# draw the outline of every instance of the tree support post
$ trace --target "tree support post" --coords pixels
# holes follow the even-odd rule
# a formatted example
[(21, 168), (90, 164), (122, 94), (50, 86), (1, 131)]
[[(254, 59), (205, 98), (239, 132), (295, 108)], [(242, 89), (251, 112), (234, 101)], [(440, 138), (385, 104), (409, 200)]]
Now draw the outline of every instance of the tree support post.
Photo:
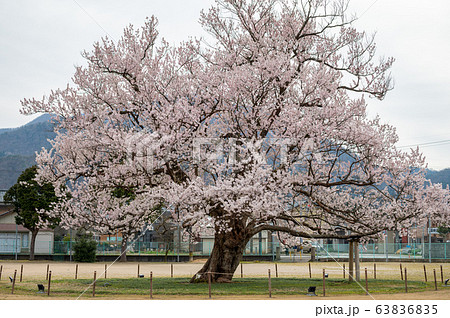
[(353, 261), (354, 243), (353, 241), (349, 241), (349, 277), (349, 282), (351, 282), (354, 280)]
[(355, 263), (356, 281), (360, 282), (358, 281), (362, 280), (360, 278), (360, 263), (359, 246), (359, 240), (357, 240), (354, 242), (355, 256)]

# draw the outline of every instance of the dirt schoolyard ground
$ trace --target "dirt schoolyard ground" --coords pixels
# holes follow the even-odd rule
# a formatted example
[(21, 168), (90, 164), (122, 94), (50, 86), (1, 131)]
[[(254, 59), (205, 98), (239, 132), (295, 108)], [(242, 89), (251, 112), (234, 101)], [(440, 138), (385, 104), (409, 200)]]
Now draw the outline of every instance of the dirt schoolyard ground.
[[(400, 265), (403, 271), (407, 267), (408, 281), (425, 281), (424, 264), (428, 281), (434, 281), (434, 271), (435, 269), (438, 283), (438, 291), (431, 290), (423, 292), (388, 294), (378, 294), (373, 298), (380, 299), (402, 299), (406, 300), (415, 299), (425, 300), (438, 299), (450, 300), (450, 286), (445, 288), (441, 282), (441, 265), (444, 279), (450, 278), (450, 263), (376, 263), (376, 279), (400, 280)], [(172, 268), (174, 277), (191, 277), (202, 267), (204, 259), (189, 263), (134, 263), (78, 263), (78, 279), (92, 279), (95, 270), (98, 278), (104, 278), (105, 264), (107, 265), (107, 278), (130, 278), (137, 277), (139, 266), (139, 273), (149, 277), (149, 273), (153, 271), (153, 277), (170, 277)], [(52, 274), (52, 280), (61, 279), (75, 279), (76, 263), (63, 262), (27, 261), (0, 261), (2, 268), (2, 275), (0, 283), (9, 283), (9, 276), (13, 276), (16, 269), (18, 282), (22, 264), (23, 266), (23, 281), (32, 280), (41, 280), (45, 282), (48, 264)], [(309, 264), (311, 265), (312, 278), (321, 278), (324, 268), (329, 278), (343, 278), (343, 264), (348, 271), (348, 263), (320, 262), (314, 263), (277, 263), (278, 277), (284, 277), (309, 278)], [(267, 277), (268, 268), (273, 272), (272, 277), (275, 277), (275, 263), (267, 262), (259, 263), (242, 263), (242, 270), (245, 277)], [(213, 299), (267, 299), (267, 296), (259, 295), (238, 295), (234, 296), (218, 296)], [(367, 268), (369, 280), (374, 278), (374, 263), (361, 263), (361, 279), (364, 280), (365, 268)], [(0, 294), (0, 299), (42, 299), (42, 296), (33, 295), (26, 296), (22, 295)], [(330, 295), (325, 299), (372, 299), (367, 295)], [(204, 296), (191, 296), (157, 295), (156, 299), (204, 299)], [(149, 299), (144, 296), (134, 295), (121, 295), (115, 296), (111, 295), (101, 299)], [(320, 297), (313, 298), (302, 295), (275, 296), (274, 299), (324, 299)], [(240, 277), (241, 269), (239, 265), (234, 277)], [(52, 296), (53, 300), (60, 296)], [(348, 278), (348, 272), (344, 276)]]

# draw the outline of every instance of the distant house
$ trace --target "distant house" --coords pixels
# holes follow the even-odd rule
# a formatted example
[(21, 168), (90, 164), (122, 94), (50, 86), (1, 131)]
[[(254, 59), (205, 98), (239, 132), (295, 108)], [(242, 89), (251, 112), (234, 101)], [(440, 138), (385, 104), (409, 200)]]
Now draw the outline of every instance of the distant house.
[[(28, 254), (30, 244), (31, 232), (22, 226), (15, 223), (15, 217), (18, 213), (14, 212), (14, 207), (5, 203), (3, 197), (6, 191), (7, 190), (0, 190), (0, 254)], [(48, 229), (40, 230), (36, 238), (35, 254), (53, 254), (53, 247), (54, 235), (53, 230)]]

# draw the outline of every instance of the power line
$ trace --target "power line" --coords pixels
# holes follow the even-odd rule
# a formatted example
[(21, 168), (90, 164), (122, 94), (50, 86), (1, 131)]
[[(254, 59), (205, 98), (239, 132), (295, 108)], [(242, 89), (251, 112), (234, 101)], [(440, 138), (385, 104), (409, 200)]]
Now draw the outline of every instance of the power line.
[(362, 14), (357, 18), (359, 19), (368, 11), (372, 8), (373, 4), (374, 6), (375, 4), (376, 3), (380, 0), (375, 0)]
[(92, 21), (96, 24), (114, 41), (116, 40), (100, 25), (85, 9), (75, 0), (73, 0), (82, 11), (88, 16), (89, 16)]
[(414, 144), (402, 146), (397, 147), (399, 148), (406, 148), (410, 147), (425, 146), (423, 147), (437, 146), (444, 145), (450, 143), (450, 139), (446, 139), (448, 140), (443, 140), (431, 142), (424, 143), (418, 144)]

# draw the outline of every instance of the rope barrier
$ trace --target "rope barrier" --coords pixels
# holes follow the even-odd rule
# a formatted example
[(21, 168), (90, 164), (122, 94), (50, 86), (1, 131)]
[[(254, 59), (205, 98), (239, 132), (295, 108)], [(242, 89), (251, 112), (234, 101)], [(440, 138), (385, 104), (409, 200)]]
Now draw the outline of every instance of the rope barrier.
[[(233, 273), (227, 272), (207, 271), (197, 274), (197, 279), (201, 277), (211, 284), (214, 275), (221, 275), (225, 278), (232, 278), (234, 275), (237, 279), (239, 270), (238, 267)], [(437, 290), (437, 284), (438, 278), (442, 279), (444, 269), (442, 265), (438, 265), (436, 268), (432, 268), (432, 278), (430, 282), (434, 279), (434, 289)], [(273, 279), (269, 265), (268, 267), (260, 267), (262, 271), (259, 274), (259, 267), (258, 269), (258, 273), (253, 272), (254, 277), (262, 276), (263, 269), (268, 270), (264, 276), (267, 277), (267, 273), (269, 273), (269, 295), (271, 295), (271, 279)], [(322, 278), (325, 284), (325, 278), (327, 278), (329, 273), (341, 273), (340, 269), (336, 267), (332, 267), (330, 268), (321, 268), (323, 273)], [(368, 284), (368, 273), (375, 272), (368, 268), (363, 269), (365, 273), (365, 286), (364, 290), (367, 295), (370, 295)], [(408, 279), (406, 267), (402, 265), (402, 274), (405, 287), (405, 292), (408, 292)], [(94, 279), (90, 286), (92, 287), (93, 297), (95, 296), (96, 282), (98, 281), (98, 277), (94, 271)], [(47, 274), (48, 287), (47, 294), (50, 295), (50, 286), (52, 278), (52, 271), (49, 270)], [(153, 272), (150, 273), (150, 298), (153, 298)], [(387, 271), (392, 272), (393, 268), (376, 268), (378, 271), (387, 272)], [(424, 265), (423, 266), (423, 271), (422, 275), (427, 275), (427, 270), (431, 270)], [(316, 274), (320, 271), (316, 266), (322, 264), (313, 264)], [(299, 272), (292, 271), (289, 273), (284, 273), (298, 276)], [(418, 268), (414, 275), (415, 276), (419, 276), (421, 271)], [(13, 285), (20, 279), (13, 278)], [(140, 264), (138, 264), (138, 276), (140, 273)], [(3, 265), (0, 266), (0, 271), (3, 271)], [(14, 274), (18, 276), (18, 271), (16, 270)], [(12, 293), (14, 293), (14, 287), (12, 287)], [(49, 264), (47, 264), (47, 269), (49, 269)], [(438, 277), (439, 273), (442, 275), (441, 277)], [(23, 266), (20, 271), (23, 272)], [(302, 275), (297, 278), (301, 279)], [(344, 272), (348, 273), (344, 268)], [(408, 270), (408, 274), (412, 274)], [(306, 274), (308, 270), (306, 267)], [(325, 270), (327, 274), (325, 277)], [(105, 270), (105, 277), (106, 275), (106, 269)]]

